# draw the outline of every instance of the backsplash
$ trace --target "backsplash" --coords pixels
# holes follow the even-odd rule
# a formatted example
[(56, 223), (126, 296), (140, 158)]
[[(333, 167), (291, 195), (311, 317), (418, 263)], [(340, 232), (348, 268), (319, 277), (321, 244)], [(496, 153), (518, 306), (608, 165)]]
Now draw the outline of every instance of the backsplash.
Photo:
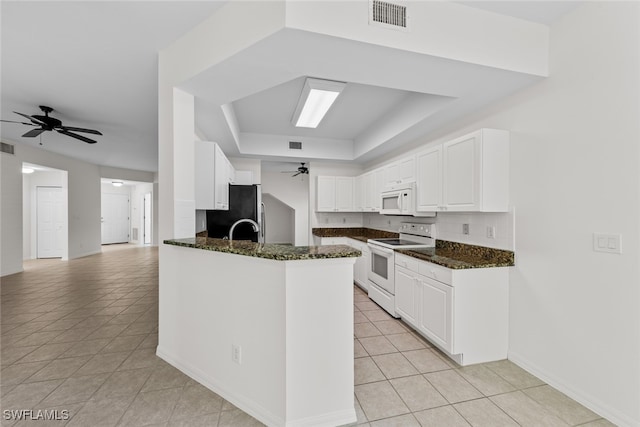
[[(362, 226), (377, 229), (397, 232), (402, 222), (431, 223), (436, 223), (436, 235), (437, 239), (507, 250), (515, 251), (514, 234), (514, 211), (506, 213), (438, 213), (436, 218), (425, 218), (405, 216), (388, 216), (375, 213), (363, 213), (363, 221)], [(487, 238), (487, 227), (495, 227), (494, 238)], [(469, 224), (469, 234), (463, 234), (463, 224)]]

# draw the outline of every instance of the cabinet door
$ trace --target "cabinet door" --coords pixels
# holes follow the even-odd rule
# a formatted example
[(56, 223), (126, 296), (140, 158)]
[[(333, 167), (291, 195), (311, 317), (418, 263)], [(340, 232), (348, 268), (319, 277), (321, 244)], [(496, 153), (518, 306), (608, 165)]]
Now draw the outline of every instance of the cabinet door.
[(354, 183), (354, 210), (357, 212), (361, 212), (364, 210), (365, 198), (365, 188), (364, 175), (360, 175), (355, 178)]
[(417, 305), (419, 299), (418, 290), (419, 292), (418, 282), (411, 272), (400, 267), (396, 267), (395, 274), (395, 311), (404, 320), (414, 326), (418, 326)]
[(481, 149), (480, 132), (469, 135), (443, 144), (443, 204), (447, 211), (474, 211), (480, 209), (480, 198), (481, 178), (480, 171)]
[(228, 210), (229, 196), (229, 182), (228, 178), (229, 174), (229, 167), (227, 158), (216, 143), (215, 148), (214, 175), (215, 173), (214, 195), (215, 209), (222, 210)]
[(442, 158), (441, 156), (442, 150), (440, 145), (431, 149), (425, 151), (418, 154), (416, 160), (417, 177), (416, 184), (417, 198), (416, 207), (417, 211), (424, 212), (430, 212), (437, 211), (438, 207), (442, 205)]
[(344, 212), (354, 212), (354, 177), (340, 177), (335, 177), (335, 207), (337, 211)]
[(368, 212), (373, 211), (374, 207), (374, 198), (375, 188), (374, 190), (375, 182), (375, 174), (370, 172), (364, 175), (364, 192), (365, 190), (364, 199), (364, 203), (363, 210)]
[(394, 162), (384, 167), (384, 186), (387, 186), (397, 184), (400, 182), (400, 162)]
[(452, 325), (453, 323), (453, 288), (443, 283), (421, 276), (419, 280), (421, 293), (421, 315), (419, 321), (418, 329), (448, 352), (453, 353)]
[(331, 176), (318, 176), (317, 181), (317, 202), (316, 211), (321, 212), (334, 212), (336, 204), (335, 183), (335, 177)]
[(416, 158), (413, 156), (399, 161), (398, 166), (398, 172), (399, 180), (403, 182), (414, 181), (416, 178)]
[(372, 210), (378, 212), (381, 210), (381, 193), (384, 187), (384, 169), (378, 169), (373, 172), (373, 184), (372, 195), (373, 199)]

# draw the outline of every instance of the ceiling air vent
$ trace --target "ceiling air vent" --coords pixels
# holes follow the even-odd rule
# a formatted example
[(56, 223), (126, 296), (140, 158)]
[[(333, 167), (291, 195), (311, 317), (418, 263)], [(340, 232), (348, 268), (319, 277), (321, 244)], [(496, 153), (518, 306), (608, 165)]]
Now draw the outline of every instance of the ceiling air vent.
[(369, 5), (369, 21), (371, 25), (377, 25), (389, 28), (408, 30), (408, 26), (407, 7), (401, 4), (377, 0), (370, 0)]
[(14, 151), (14, 145), (9, 144), (2, 142), (0, 142), (0, 152), (2, 152), (10, 154), (15, 154)]
[(301, 150), (302, 148), (302, 142), (298, 141), (289, 141), (289, 149)]

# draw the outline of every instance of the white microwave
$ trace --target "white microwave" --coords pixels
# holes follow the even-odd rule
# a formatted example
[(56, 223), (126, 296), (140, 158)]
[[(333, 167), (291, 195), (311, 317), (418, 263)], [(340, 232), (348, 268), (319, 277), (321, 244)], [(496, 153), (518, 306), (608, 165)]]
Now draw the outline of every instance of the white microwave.
[(385, 187), (385, 188), (381, 194), (381, 209), (379, 213), (389, 215), (415, 215), (415, 203), (414, 196), (416, 187), (415, 182), (406, 182)]

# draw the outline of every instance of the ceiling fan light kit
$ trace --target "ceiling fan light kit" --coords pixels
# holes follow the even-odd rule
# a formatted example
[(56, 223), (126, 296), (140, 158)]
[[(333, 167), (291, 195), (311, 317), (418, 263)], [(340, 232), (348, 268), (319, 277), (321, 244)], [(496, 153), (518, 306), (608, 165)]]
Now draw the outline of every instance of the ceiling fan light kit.
[(293, 117), (292, 122), (296, 127), (317, 128), (317, 127), (346, 85), (345, 83), (311, 78), (307, 78), (304, 85), (295, 111)]
[(36, 129), (32, 129), (22, 135), (23, 137), (32, 138), (36, 137), (46, 131), (55, 131), (61, 134), (92, 144), (96, 143), (97, 141), (75, 133), (76, 132), (87, 133), (97, 135), (102, 135), (102, 133), (96, 130), (90, 129), (66, 126), (63, 126), (61, 121), (48, 115), (53, 111), (53, 108), (46, 106), (38, 106), (45, 115), (34, 115), (30, 116), (26, 114), (14, 111), (14, 113), (26, 118), (31, 123), (5, 120), (0, 120), (1, 122), (16, 123), (37, 127)]

